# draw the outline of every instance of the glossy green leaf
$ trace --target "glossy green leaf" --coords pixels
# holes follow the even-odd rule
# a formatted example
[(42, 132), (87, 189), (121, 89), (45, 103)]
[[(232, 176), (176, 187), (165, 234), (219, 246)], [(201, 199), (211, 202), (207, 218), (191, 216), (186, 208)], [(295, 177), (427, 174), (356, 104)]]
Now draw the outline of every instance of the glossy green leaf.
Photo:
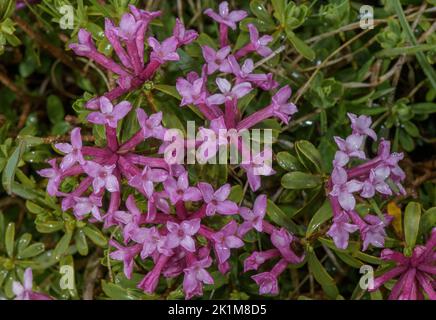
[(25, 142), (21, 140), (8, 160), (6, 165), (3, 171), (2, 180), (2, 184), (5, 190), (10, 194), (14, 191), (12, 191), (12, 186), (14, 181), (15, 173), (26, 147), (26, 143)]
[(7, 255), (12, 258), (14, 253), (15, 235), (15, 224), (12, 222), (10, 222), (7, 227), (6, 229), (5, 236), (5, 246)]
[(313, 275), (316, 281), (322, 286), (323, 290), (327, 296), (331, 299), (335, 299), (339, 295), (339, 291), (336, 286), (335, 282), (318, 259), (314, 252), (307, 252), (307, 259), (309, 270)]
[(322, 167), (321, 154), (314, 145), (310, 142), (305, 140), (295, 142), (295, 149), (297, 153), (298, 158), (300, 161), (307, 169), (317, 173), (322, 171)]
[(406, 207), (404, 215), (404, 231), (405, 239), (407, 246), (411, 249), (413, 249), (415, 245), (419, 230), (421, 215), (421, 205), (416, 202), (410, 202)]
[(44, 252), (45, 248), (44, 244), (42, 243), (35, 243), (30, 245), (21, 251), (18, 251), (17, 257), (20, 259), (26, 259), (34, 257)]
[(284, 188), (289, 189), (293, 189), (297, 190), (304, 189), (309, 189), (314, 188), (321, 185), (323, 180), (318, 176), (302, 172), (289, 172), (282, 177), (281, 183)]
[(296, 157), (295, 157), (289, 153), (284, 151), (277, 153), (277, 162), (281, 168), (282, 167), (284, 170), (291, 171), (297, 171), (301, 170), (301, 165)]
[(308, 225), (306, 233), (306, 237), (310, 237), (313, 233), (316, 230), (324, 223), (330, 219), (331, 219), (333, 215), (331, 205), (329, 200), (326, 200), (324, 203), (313, 216)]
[(84, 227), (83, 230), (86, 236), (95, 244), (100, 247), (104, 247), (107, 245), (107, 241), (106, 237), (102, 234), (100, 230), (99, 230), (95, 227), (91, 225)]
[(88, 250), (88, 245), (85, 234), (83, 230), (79, 228), (79, 229), (76, 230), (74, 240), (75, 238), (75, 243), (78, 251), (80, 255), (85, 256), (88, 254), (89, 248)]
[(267, 204), (267, 214), (271, 220), (277, 224), (278, 225), (285, 228), (289, 231), (295, 234), (300, 235), (304, 234), (303, 231), (300, 226), (296, 225), (292, 220), (292, 219), (287, 216), (275, 203), (268, 199)]
[(250, 3), (250, 8), (252, 13), (259, 19), (269, 24), (273, 24), (274, 23), (270, 16), (270, 15), (264, 5), (264, 2), (260, 0), (252, 0)]
[(312, 62), (316, 57), (315, 51), (302, 40), (298, 37), (295, 34), (295, 33), (287, 29), (286, 28), (286, 33), (289, 40), (297, 51), (304, 57)]
[(54, 247), (53, 256), (55, 260), (60, 260), (62, 256), (66, 253), (72, 238), (72, 233), (70, 232), (66, 232), (57, 243), (55, 249)]

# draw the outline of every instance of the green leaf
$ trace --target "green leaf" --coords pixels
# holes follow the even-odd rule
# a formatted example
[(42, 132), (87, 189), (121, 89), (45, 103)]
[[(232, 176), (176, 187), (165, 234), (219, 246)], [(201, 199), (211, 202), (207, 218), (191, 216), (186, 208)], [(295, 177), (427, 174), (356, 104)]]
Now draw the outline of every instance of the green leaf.
[(79, 229), (76, 230), (75, 235), (75, 243), (78, 251), (80, 255), (85, 256), (88, 254), (88, 245), (85, 234), (83, 230), (79, 228)]
[(100, 247), (104, 247), (107, 245), (107, 241), (106, 237), (102, 234), (100, 230), (99, 230), (94, 226), (90, 225), (84, 227), (83, 230), (86, 236), (95, 244)]
[(62, 256), (66, 253), (72, 238), (72, 233), (70, 232), (66, 232), (61, 238), (54, 249), (53, 254), (54, 259), (58, 261)]
[(286, 10), (287, 0), (273, 0), (271, 1), (274, 11), (274, 17), (283, 25), (285, 24)]
[(404, 215), (404, 228), (405, 240), (408, 248), (413, 249), (415, 246), (416, 240), (419, 230), (420, 221), (421, 215), (421, 205), (416, 202), (410, 202), (406, 207)]
[(322, 184), (321, 177), (310, 174), (302, 172), (291, 172), (286, 174), (282, 177), (281, 182), (282, 186), (287, 189), (294, 189), (298, 190), (303, 189), (309, 189), (314, 188)]
[(63, 121), (65, 116), (64, 108), (62, 102), (58, 96), (54, 95), (50, 95), (47, 99), (47, 115), (52, 124), (56, 124)]
[(407, 121), (403, 123), (403, 126), (405, 130), (410, 136), (415, 138), (420, 136), (420, 133), (418, 128), (415, 124), (410, 121)]
[(18, 145), (8, 160), (2, 176), (2, 184), (4, 188), (7, 192), (8, 194), (12, 194), (12, 186), (14, 179), (16, 170), (18, 166), (26, 147), (26, 143), (22, 140), (21, 139)]
[(349, 254), (347, 253), (336, 251), (335, 250), (335, 254), (344, 262), (354, 268), (360, 268), (363, 264), (364, 263), (355, 258)]
[(275, 203), (270, 200), (267, 200), (267, 213), (271, 220), (277, 224), (278, 225), (285, 228), (289, 231), (295, 234), (300, 235), (304, 235), (303, 231), (300, 226), (296, 225)]
[(413, 151), (415, 147), (415, 143), (412, 137), (404, 130), (399, 129), (399, 141), (402, 147), (405, 151), (409, 152)]
[(425, 102), (421, 103), (411, 104), (410, 107), (416, 115), (417, 114), (428, 114), (435, 113), (436, 111), (436, 103), (430, 102)]
[(15, 224), (12, 222), (10, 222), (7, 227), (6, 229), (5, 236), (5, 245), (7, 254), (11, 259), (13, 256), (14, 252), (15, 232)]
[(243, 189), (240, 185), (236, 185), (231, 188), (231, 191), (229, 195), (228, 200), (230, 200), (236, 203), (239, 203), (243, 198), (244, 193)]
[(301, 170), (301, 166), (297, 158), (287, 152), (283, 151), (277, 154), (277, 162), (279, 166), (288, 171), (296, 171)]
[(303, 41), (295, 35), (296, 34), (287, 28), (286, 27), (286, 32), (288, 39), (299, 53), (307, 59), (311, 61), (315, 59), (316, 55), (314, 50), (310, 47)]
[(329, 200), (326, 200), (324, 203), (313, 216), (307, 228), (306, 235), (306, 237), (310, 237), (313, 233), (316, 230), (324, 223), (328, 220), (332, 218), (333, 215), (331, 205)]
[(435, 225), (436, 227), (436, 207), (434, 207), (429, 209), (422, 215), (420, 223), (420, 234), (427, 234)]
[(321, 154), (317, 149), (311, 142), (304, 140), (300, 140), (295, 143), (295, 148), (298, 158), (303, 165), (309, 170), (313, 172), (318, 173), (322, 171), (322, 167)]
[(20, 254), (20, 252), (28, 246), (32, 238), (32, 235), (29, 233), (25, 233), (21, 235), (17, 242), (16, 247), (18, 255)]
[(328, 273), (317, 257), (313, 251), (307, 253), (307, 259), (309, 270), (313, 275), (316, 281), (322, 286), (323, 290), (327, 296), (331, 299), (335, 299), (339, 295), (339, 291), (333, 279)]
[(34, 243), (23, 250), (20, 252), (19, 250), (17, 257), (20, 259), (26, 259), (34, 257), (44, 252), (45, 248), (44, 244), (42, 243)]
[(136, 295), (131, 292), (132, 290), (124, 288), (117, 284), (109, 282), (103, 280), (102, 283), (102, 289), (103, 291), (109, 298), (119, 300), (138, 300), (138, 294), (136, 294)]
[(268, 24), (274, 24), (273, 20), (271, 19), (270, 15), (266, 9), (263, 4), (263, 1), (257, 0), (252, 0), (250, 3), (250, 8), (253, 14), (259, 19), (267, 23)]

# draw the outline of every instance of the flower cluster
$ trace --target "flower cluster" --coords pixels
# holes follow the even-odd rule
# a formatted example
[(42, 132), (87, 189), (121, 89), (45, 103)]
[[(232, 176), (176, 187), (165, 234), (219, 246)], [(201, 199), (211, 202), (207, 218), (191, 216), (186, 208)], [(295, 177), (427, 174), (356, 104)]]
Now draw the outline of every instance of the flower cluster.
[[(91, 33), (81, 28), (78, 34), (78, 43), (71, 44), (70, 47), (77, 55), (83, 56), (93, 60), (107, 70), (118, 76), (117, 83), (117, 87), (103, 95), (110, 100), (114, 100), (131, 91), (138, 88), (149, 79), (151, 79), (160, 66), (169, 61), (178, 61), (180, 58), (176, 50), (182, 46), (190, 43), (196, 39), (198, 35), (194, 30), (186, 30), (183, 24), (178, 19), (173, 31), (173, 35), (160, 43), (156, 38), (150, 36), (147, 41), (151, 51), (148, 62), (144, 57), (145, 36), (149, 25), (151, 21), (160, 15), (160, 12), (151, 12), (139, 9), (132, 5), (129, 6), (131, 13), (125, 13), (122, 17), (118, 27), (109, 19), (105, 19), (105, 37), (111, 45), (118, 59), (118, 62), (98, 51), (93, 41)], [(89, 101), (87, 105), (88, 109), (97, 109), (97, 99)]]
[(434, 276), (436, 273), (436, 256), (434, 250), (436, 243), (436, 228), (433, 228), (430, 237), (425, 245), (420, 245), (415, 247), (411, 256), (406, 256), (399, 252), (393, 251), (389, 249), (384, 249), (381, 254), (381, 259), (385, 261), (390, 261), (395, 262), (396, 266), (374, 280), (374, 287), (369, 290), (375, 291), (388, 281), (394, 278), (399, 277), (390, 294), (389, 299), (394, 300), (423, 300), (423, 293), (427, 293), (429, 300), (436, 300), (436, 293), (434, 289), (435, 285)]
[(278, 229), (263, 219), (266, 209), (266, 197), (262, 195), (256, 199), (252, 210), (245, 208), (240, 208), (240, 214), (245, 220), (238, 232), (241, 236), (247, 232), (249, 228), (253, 228), (259, 232), (264, 232), (270, 235), (271, 242), (275, 248), (259, 252), (255, 250), (244, 262), (244, 272), (252, 270), (258, 270), (260, 266), (269, 260), (278, 258), (278, 262), (274, 266), (269, 272), (262, 272), (251, 277), (260, 287), (259, 294), (268, 294), (275, 295), (279, 293), (278, 281), (277, 278), (286, 268), (290, 264), (296, 264), (301, 263), (304, 259), (304, 255), (298, 256), (293, 250), (291, 246), (293, 242), (297, 240), (293, 235), (283, 228)]
[[(296, 106), (288, 101), (292, 92), (289, 86), (283, 87), (274, 94), (269, 105), (246, 117), (242, 117), (237, 103), (249, 93), (255, 90), (271, 91), (277, 88), (278, 84), (273, 78), (272, 74), (255, 73), (254, 56), (268, 57), (274, 53), (268, 46), (273, 39), (270, 35), (259, 36), (259, 32), (253, 24), (248, 24), (250, 42), (238, 50), (233, 50), (229, 43), (228, 34), (229, 28), (236, 30), (238, 22), (248, 16), (245, 11), (229, 11), (228, 2), (222, 2), (219, 6), (219, 13), (215, 12), (211, 9), (207, 9), (205, 13), (219, 24), (219, 30), (220, 48), (216, 49), (206, 45), (202, 45), (202, 51), (205, 62), (200, 75), (193, 71), (187, 74), (186, 78), (177, 79), (176, 87), (182, 98), (181, 106), (194, 105), (210, 123), (210, 129), (202, 128), (203, 136), (207, 136), (208, 131), (217, 134), (220, 129), (234, 129), (240, 132), (251, 128), (264, 120), (275, 117), (287, 124), (290, 118), (297, 110)], [(251, 189), (256, 192), (260, 187), (260, 175), (274, 175), (272, 168), (261, 161), (267, 155), (261, 153), (247, 155), (248, 160), (240, 166), (246, 172)], [(200, 142), (202, 148), (209, 150), (205, 160), (215, 156), (220, 147), (224, 147), (231, 144), (236, 144), (240, 153), (245, 154), (247, 149), (244, 141), (227, 141), (230, 139), (223, 139), (215, 140), (205, 139)], [(213, 75), (217, 75), (213, 82), (217, 87), (208, 88), (208, 81)], [(264, 165), (262, 172), (256, 169)], [(264, 152), (271, 153), (267, 148)], [(217, 88), (219, 92), (212, 92)]]
[[(61, 198), (62, 210), (71, 210), (77, 219), (87, 219), (91, 222), (102, 222), (104, 228), (116, 226), (121, 232), (120, 241), (110, 240), (109, 244), (114, 250), (109, 254), (112, 259), (122, 261), (126, 278), (131, 278), (136, 259), (151, 259), (155, 264), (138, 285), (144, 292), (151, 293), (155, 291), (161, 277), (171, 278), (184, 275), (183, 286), (186, 298), (202, 295), (204, 284), (213, 284), (213, 279), (208, 270), (214, 262), (220, 272), (226, 274), (230, 268), (229, 260), (232, 250), (244, 246), (243, 236), (252, 229), (270, 234), (275, 249), (253, 254), (259, 256), (253, 265), (253, 256), (247, 259), (245, 271), (256, 270), (266, 259), (281, 258), (271, 272), (260, 274), (252, 277), (260, 286), (260, 293), (278, 293), (276, 277), (291, 263), (297, 263), (302, 260), (290, 249), (295, 237), (283, 229), (278, 229), (263, 220), (266, 210), (266, 196), (262, 195), (258, 197), (252, 209), (241, 207), (228, 199), (231, 189), (229, 183), (215, 190), (209, 183), (201, 182), (191, 186), (186, 168), (179, 164), (170, 164), (159, 156), (145, 156), (136, 151), (138, 145), (151, 138), (165, 147), (164, 137), (166, 130), (162, 125), (162, 112), (149, 115), (140, 107), (135, 110), (140, 129), (125, 142), (120, 141), (120, 123), (133, 107), (128, 101), (112, 102), (122, 94), (131, 90), (150, 77), (162, 63), (178, 59), (177, 46), (191, 42), (198, 35), (192, 31), (186, 31), (181, 23), (177, 21), (173, 36), (159, 44), (154, 38), (150, 37), (148, 42), (152, 50), (148, 64), (144, 68), (143, 44), (145, 31), (150, 20), (159, 14), (142, 11), (131, 6), (131, 13), (123, 15), (119, 27), (115, 27), (111, 21), (107, 20), (105, 34), (119, 58), (121, 65), (97, 51), (88, 32), (82, 29), (79, 34), (79, 44), (70, 45), (77, 54), (86, 56), (118, 75), (118, 87), (104, 95), (88, 102), (87, 107), (92, 110), (87, 117), (87, 122), (105, 127), (106, 147), (83, 146), (80, 127), (71, 131), (71, 143), (58, 143), (54, 147), (64, 154), (63, 158), (49, 160), (51, 168), (40, 170), (39, 175), (48, 178), (47, 190), (50, 195)], [(231, 48), (224, 48), (216, 54), (210, 47), (203, 49), (210, 62), (201, 78), (192, 73), (188, 75), (188, 80), (178, 79), (178, 88), (185, 86), (182, 104), (197, 102), (211, 114), (211, 126), (238, 126), (247, 128), (268, 117), (276, 115), (287, 121), (289, 115), (295, 111), (295, 107), (287, 102), (291, 91), (286, 86), (274, 96), (272, 105), (242, 121), (229, 125), (228, 119), (236, 120), (237, 100), (252, 90), (252, 84), (265, 86), (271, 76), (250, 74), (253, 62), (248, 59), (240, 69), (235, 56), (241, 57), (255, 50), (264, 55), (270, 52), (263, 45), (268, 41), (263, 37), (258, 39), (257, 31), (250, 26), (253, 42), (242, 49), (242, 53), (227, 58)], [(233, 89), (229, 81), (221, 77), (216, 79), (222, 94), (209, 95), (205, 90), (205, 76), (219, 69), (224, 70), (226, 65), (238, 75)], [(208, 225), (208, 218), (215, 215), (224, 216), (225, 225), (217, 230)], [(226, 12), (226, 6), (221, 5), (221, 18), (231, 25), (241, 16)], [(227, 125), (219, 106), (222, 102), (227, 105)], [(77, 185), (73, 189), (62, 184), (67, 179), (74, 179)], [(212, 63), (212, 53), (224, 58), (218, 65)], [(253, 185), (259, 185), (259, 181), (249, 181)], [(128, 190), (129, 196), (125, 199), (124, 190)], [(246, 171), (250, 170), (250, 164), (246, 164)]]
[[(345, 139), (335, 136), (335, 141), (339, 149), (336, 153), (333, 163), (334, 168), (329, 183), (329, 197), (334, 216), (332, 225), (328, 233), (333, 239), (338, 248), (345, 249), (348, 245), (349, 234), (359, 230), (363, 243), (363, 251), (371, 244), (376, 247), (384, 247), (384, 239), (386, 235), (385, 228), (390, 222), (392, 217), (387, 215), (380, 217), (368, 214), (362, 218), (355, 210), (356, 204), (355, 196), (358, 192), (360, 197), (370, 199), (377, 193), (385, 197), (397, 193), (405, 194), (405, 190), (401, 184), (406, 175), (397, 163), (404, 157), (401, 153), (390, 153), (390, 142), (382, 139), (379, 145), (377, 156), (368, 160), (363, 148), (364, 141), (367, 136), (377, 141), (377, 136), (371, 128), (371, 118), (363, 115), (358, 116), (348, 113), (351, 122), (352, 134)], [(353, 158), (363, 162), (358, 165), (351, 167), (347, 166)]]

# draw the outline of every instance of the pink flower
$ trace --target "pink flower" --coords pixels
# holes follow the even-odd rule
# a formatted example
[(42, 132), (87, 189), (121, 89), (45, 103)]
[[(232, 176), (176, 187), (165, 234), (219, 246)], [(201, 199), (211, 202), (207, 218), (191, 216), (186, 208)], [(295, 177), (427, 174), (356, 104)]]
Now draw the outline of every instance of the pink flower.
[(75, 216), (79, 219), (83, 219), (84, 216), (91, 213), (94, 218), (99, 221), (102, 221), (102, 218), (100, 214), (100, 208), (102, 205), (102, 198), (92, 193), (89, 197), (74, 197), (74, 201), (75, 203), (73, 207), (73, 212)]
[(372, 215), (367, 215), (363, 218), (367, 224), (361, 230), (361, 236), (363, 240), (363, 251), (366, 251), (370, 243), (375, 247), (382, 248), (384, 247), (385, 238), (387, 235), (385, 229), (386, 226), (392, 221), (393, 217), (391, 216), (385, 215), (385, 221), (382, 221), (379, 217)]
[(261, 184), (261, 176), (269, 176), (275, 174), (275, 172), (272, 168), (271, 164), (272, 160), (272, 153), (271, 149), (267, 148), (253, 157), (252, 158), (249, 164), (242, 164), (241, 167), (246, 171), (249, 184), (252, 191), (256, 191), (260, 188)]
[(155, 60), (162, 64), (167, 61), (178, 61), (180, 58), (176, 51), (178, 45), (178, 41), (175, 37), (171, 37), (167, 39), (160, 43), (153, 37), (149, 37), (148, 42), (153, 51), (151, 52), (150, 57), (151, 60)]
[(206, 269), (212, 265), (212, 260), (209, 256), (201, 260), (193, 262), (189, 267), (183, 270), (185, 274), (183, 284), (183, 289), (185, 293), (186, 299), (190, 299), (194, 296), (202, 296), (203, 292), (203, 283), (208, 285), (214, 284), (214, 280)]
[(203, 45), (202, 48), (203, 56), (207, 64), (207, 74), (209, 75), (213, 74), (217, 70), (224, 73), (231, 73), (232, 71), (227, 57), (231, 50), (230, 46), (226, 46), (217, 51), (206, 45)]
[(167, 171), (160, 169), (152, 169), (148, 166), (144, 166), (142, 173), (132, 177), (129, 181), (130, 185), (144, 192), (150, 198), (154, 191), (154, 183), (158, 183), (163, 182), (169, 177)]
[(228, 3), (229, 2), (225, 1), (219, 4), (219, 13), (215, 13), (212, 9), (207, 9), (203, 12), (217, 22), (221, 24), (223, 24), (233, 29), (234, 31), (236, 28), (236, 23), (247, 17), (248, 13), (242, 10), (237, 10), (230, 12), (229, 11)]
[(353, 134), (349, 136), (345, 140), (339, 137), (334, 137), (334, 139), (340, 150), (340, 151), (344, 153), (344, 158), (345, 156), (352, 157), (356, 157), (362, 159), (366, 159), (366, 155), (365, 155), (364, 151), (360, 150), (361, 147), (363, 143), (363, 140), (364, 136)]
[(279, 251), (276, 249), (271, 249), (266, 251), (258, 252), (253, 252), (249, 257), (245, 259), (244, 264), (244, 272), (246, 272), (252, 270), (258, 270), (258, 268), (268, 260), (275, 257), (279, 257), (280, 255)]
[(285, 86), (278, 91), (272, 98), (273, 115), (281, 120), (288, 125), (288, 123), (290, 116), (297, 112), (297, 108), (294, 104), (289, 102), (289, 99), (292, 93), (290, 86)]
[(402, 253), (393, 251), (389, 249), (384, 249), (381, 254), (381, 260), (394, 262), (396, 266), (375, 279), (373, 288), (369, 288), (371, 292), (378, 289), (385, 283), (394, 278), (399, 278), (391, 291), (389, 298), (391, 300), (422, 300), (425, 292), (430, 300), (436, 300), (436, 293), (434, 287), (434, 276), (436, 273), (434, 249), (436, 245), (436, 228), (433, 228), (431, 235), (425, 246), (419, 245), (415, 247), (411, 257), (404, 256)]
[(186, 220), (178, 224), (174, 222), (168, 221), (166, 226), (169, 232), (168, 236), (167, 241), (169, 248), (175, 248), (180, 245), (185, 249), (190, 252), (195, 252), (195, 242), (192, 237), (197, 233), (200, 228), (200, 224), (201, 220), (199, 219), (193, 219), (189, 220)]
[(342, 213), (334, 218), (332, 225), (327, 233), (333, 239), (336, 246), (340, 249), (346, 249), (348, 246), (349, 234), (354, 232), (358, 230), (358, 226), (350, 223), (350, 219), (346, 213)]
[(100, 102), (101, 112), (93, 112), (88, 115), (87, 120), (92, 123), (97, 124), (102, 124), (102, 125), (106, 124), (112, 128), (117, 128), (118, 122), (125, 117), (132, 108), (131, 104), (127, 101), (121, 102), (114, 107), (110, 101), (110, 100), (103, 96), (99, 98)]
[(333, 188), (329, 195), (337, 197), (340, 204), (343, 209), (347, 211), (354, 209), (356, 202), (353, 193), (361, 190), (363, 185), (360, 181), (354, 179), (348, 182), (347, 173), (344, 169), (340, 167), (336, 167), (333, 171), (332, 176)]
[(364, 181), (362, 188), (361, 196), (366, 198), (370, 198), (374, 197), (376, 191), (384, 195), (392, 195), (392, 192), (388, 184), (385, 182), (388, 178), (390, 174), (390, 171), (388, 167), (382, 165), (370, 170), (369, 178)]
[(176, 204), (177, 202), (181, 200), (185, 202), (188, 201), (199, 201), (202, 197), (200, 192), (197, 188), (193, 187), (189, 187), (188, 173), (186, 172), (178, 177), (177, 182), (174, 178), (170, 177), (163, 183), (164, 187), (170, 198), (172, 204)]
[(52, 159), (47, 162), (51, 165), (51, 168), (47, 169), (43, 169), (38, 171), (38, 174), (43, 177), (49, 178), (47, 186), (47, 191), (49, 195), (54, 196), (58, 193), (58, 189), (62, 178), (62, 172), (57, 166), (56, 159)]
[(304, 257), (298, 257), (292, 250), (290, 246), (294, 239), (293, 235), (289, 233), (286, 229), (283, 228), (279, 229), (274, 229), (271, 235), (271, 241), (273, 245), (277, 248), (284, 259), (289, 263), (295, 263), (293, 264), (300, 263)]
[(78, 33), (78, 38), (79, 42), (78, 44), (74, 43), (69, 46), (77, 55), (86, 55), (91, 52), (96, 51), (96, 48), (94, 42), (93, 42), (91, 33), (84, 29), (80, 29)]
[(236, 85), (232, 88), (231, 84), (226, 79), (222, 78), (216, 78), (216, 82), (219, 88), (222, 93), (220, 94), (215, 94), (207, 98), (207, 103), (210, 105), (220, 105), (228, 101), (235, 101), (241, 98), (247, 94), (253, 89), (250, 83), (246, 82), (241, 83)]
[(259, 294), (264, 295), (268, 294), (273, 295), (277, 295), (279, 292), (277, 277), (271, 272), (265, 272), (258, 274), (251, 277), (259, 286)]
[(195, 40), (198, 36), (197, 32), (193, 30), (186, 30), (185, 27), (181, 21), (177, 17), (175, 26), (173, 30), (173, 35), (177, 40), (179, 44), (180, 45), (184, 45), (189, 44)]
[(242, 236), (243, 235), (253, 228), (259, 232), (262, 232), (263, 228), (262, 227), (263, 220), (266, 212), (267, 200), (266, 195), (261, 195), (256, 198), (252, 210), (249, 209), (242, 206), (239, 210), (240, 215), (246, 220), (241, 224), (238, 231), (238, 235)]
[(23, 284), (17, 281), (13, 281), (12, 286), (12, 290), (15, 295), (15, 300), (54, 300), (50, 296), (40, 293), (34, 292), (32, 288), (33, 284), (33, 277), (31, 268), (26, 268), (23, 279)]
[(222, 264), (226, 262), (230, 257), (230, 252), (232, 248), (239, 248), (244, 245), (243, 241), (235, 235), (237, 231), (238, 226), (236, 221), (232, 220), (227, 224), (219, 231), (213, 234), (214, 247), (218, 258), (219, 263)]
[(219, 188), (218, 190), (214, 191), (213, 187), (207, 183), (201, 182), (197, 185), (202, 195), (204, 201), (207, 205), (206, 210), (206, 215), (211, 216), (217, 213), (224, 215), (230, 215), (238, 213), (238, 208), (237, 204), (229, 200), (226, 200), (230, 194), (231, 188), (230, 184), (226, 184)]
[(187, 79), (182, 78), (178, 78), (176, 82), (176, 88), (180, 95), (181, 95), (182, 99), (180, 106), (183, 106), (191, 104), (198, 105), (204, 103), (206, 98), (207, 94), (205, 87), (205, 77), (199, 77), (196, 72), (191, 72), (187, 75)]
[(116, 165), (109, 165), (111, 166), (105, 165), (103, 166), (95, 162), (91, 161), (87, 161), (83, 166), (83, 168), (88, 175), (93, 178), (93, 188), (95, 193), (99, 193), (102, 188), (106, 188), (110, 192), (115, 192), (119, 191), (119, 183), (117, 177), (113, 174), (114, 168), (115, 170)]
[(152, 137), (158, 139), (163, 140), (165, 133), (165, 129), (161, 126), (162, 116), (162, 112), (160, 112), (153, 114), (148, 117), (144, 110), (140, 108), (136, 110), (138, 121), (142, 129), (143, 135), (145, 139)]
[(246, 59), (241, 67), (234, 56), (232, 54), (228, 59), (233, 73), (237, 78), (237, 82), (240, 83), (245, 81), (254, 83), (258, 85), (262, 84), (268, 81), (268, 76), (265, 74), (258, 74), (252, 73), (254, 70), (254, 63), (252, 59)]
[(156, 252), (164, 255), (171, 256), (174, 252), (169, 248), (167, 246), (167, 237), (160, 234), (156, 227), (152, 227), (150, 228), (139, 228), (135, 230), (132, 234), (132, 240), (142, 245), (141, 254), (140, 252), (141, 259), (145, 259), (148, 257), (153, 256)]
[(254, 51), (255, 51), (260, 55), (263, 57), (266, 57), (272, 54), (272, 50), (267, 46), (273, 39), (271, 35), (265, 35), (259, 38), (259, 33), (256, 27), (252, 24), (248, 24), (248, 28), (250, 36), (250, 43), (252, 46)]
[(65, 154), (65, 155), (61, 162), (60, 167), (62, 170), (66, 170), (76, 163), (84, 164), (85, 160), (84, 159), (81, 151), (82, 147), (82, 141), (80, 132), (81, 128), (76, 128), (71, 131), (71, 144), (67, 143), (61, 143), (55, 144), (55, 148)]
[(122, 261), (124, 265), (124, 273), (127, 278), (131, 279), (133, 268), (134, 259), (141, 249), (141, 245), (137, 244), (129, 247), (125, 247), (119, 244), (115, 240), (110, 240), (109, 243), (111, 246), (116, 248), (117, 250), (110, 253), (110, 257), (115, 260)]
[(142, 214), (137, 206), (133, 195), (129, 195), (126, 202), (126, 206), (129, 212), (121, 211), (116, 211), (114, 214), (115, 220), (123, 224), (123, 237), (126, 244), (129, 242), (133, 235), (139, 227), (140, 221)]
[(364, 115), (362, 115), (358, 117), (354, 114), (350, 113), (346, 113), (351, 121), (351, 126), (353, 130), (353, 134), (358, 135), (366, 135), (370, 136), (373, 140), (377, 140), (377, 136), (374, 130), (370, 128), (370, 127), (372, 123), (371, 117), (368, 117)]

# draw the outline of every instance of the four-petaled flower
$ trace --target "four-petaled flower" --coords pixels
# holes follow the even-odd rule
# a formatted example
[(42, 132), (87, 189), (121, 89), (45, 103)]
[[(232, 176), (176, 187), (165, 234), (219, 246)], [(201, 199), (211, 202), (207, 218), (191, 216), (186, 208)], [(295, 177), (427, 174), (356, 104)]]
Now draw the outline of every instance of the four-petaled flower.
[(87, 120), (92, 123), (96, 124), (107, 125), (112, 128), (117, 128), (118, 122), (126, 116), (132, 108), (131, 104), (127, 101), (123, 101), (118, 104), (115, 107), (108, 98), (103, 96), (99, 98), (100, 112), (93, 112), (88, 115)]
[(185, 249), (190, 252), (195, 252), (196, 248), (195, 247), (195, 242), (192, 237), (197, 233), (200, 228), (200, 224), (201, 220), (197, 218), (197, 219), (186, 220), (179, 224), (174, 222), (168, 221), (166, 226), (169, 232), (167, 239), (167, 243), (169, 248), (175, 248), (180, 245)]
[(206, 215), (211, 216), (217, 213), (224, 215), (232, 215), (238, 213), (238, 207), (236, 203), (227, 199), (230, 193), (231, 189), (230, 184), (226, 184), (219, 188), (218, 190), (214, 191), (213, 187), (207, 183), (201, 182), (197, 185), (202, 195), (203, 200), (207, 204), (206, 209)]
[(60, 169), (65, 170), (69, 168), (76, 163), (84, 164), (85, 160), (84, 159), (81, 151), (82, 147), (82, 141), (80, 132), (81, 128), (74, 128), (71, 132), (71, 144), (67, 143), (61, 143), (55, 144), (55, 148), (65, 154), (65, 155), (60, 164)]
[(266, 212), (267, 200), (266, 195), (261, 195), (256, 198), (252, 210), (244, 207), (241, 207), (239, 210), (240, 215), (246, 220), (240, 225), (238, 232), (239, 235), (243, 235), (253, 228), (261, 233), (263, 230), (262, 226), (263, 224), (263, 220)]
[(84, 171), (91, 177), (93, 178), (93, 184), (94, 193), (99, 193), (102, 188), (106, 188), (110, 192), (115, 192), (119, 191), (119, 183), (117, 177), (113, 174), (114, 168), (115, 170), (116, 165), (101, 165), (95, 162), (91, 161), (87, 161), (83, 166)]
[(229, 81), (223, 78), (217, 78), (216, 81), (218, 87), (222, 93), (220, 94), (215, 94), (207, 98), (207, 103), (210, 105), (220, 105), (228, 101), (236, 101), (246, 95), (252, 90), (252, 86), (249, 82), (245, 82), (237, 84), (232, 88), (232, 86)]
[(230, 256), (230, 250), (233, 248), (239, 248), (244, 245), (243, 241), (235, 235), (237, 231), (238, 226), (236, 221), (232, 220), (227, 224), (219, 231), (213, 234), (214, 246), (218, 259), (219, 263), (222, 264), (228, 260)]
[(221, 24), (223, 24), (233, 29), (234, 31), (236, 28), (236, 23), (244, 19), (248, 15), (246, 11), (240, 10), (234, 10), (236, 11), (229, 12), (229, 6), (227, 1), (224, 1), (219, 4), (219, 13), (214, 12), (212, 9), (207, 9), (203, 12), (217, 22)]
[(297, 107), (292, 103), (288, 101), (292, 93), (290, 86), (285, 86), (278, 91), (272, 98), (272, 102), (273, 116), (277, 117), (285, 123), (288, 124), (289, 118), (292, 115), (297, 112)]
[(203, 283), (208, 285), (214, 284), (214, 280), (206, 269), (212, 265), (212, 260), (209, 256), (201, 260), (196, 261), (189, 267), (183, 270), (185, 274), (183, 282), (183, 288), (185, 293), (186, 299), (190, 299), (194, 296), (201, 296), (203, 293)]
[(188, 173), (186, 172), (179, 176), (177, 180), (171, 177), (164, 181), (164, 187), (169, 196), (172, 204), (176, 204), (179, 200), (186, 201), (199, 201), (202, 197), (200, 191), (195, 187), (189, 187)]
[(206, 45), (202, 45), (202, 50), (203, 56), (207, 64), (207, 74), (209, 75), (213, 74), (217, 70), (224, 73), (231, 73), (232, 71), (229, 62), (227, 58), (231, 50), (230, 46), (223, 47), (217, 51)]

